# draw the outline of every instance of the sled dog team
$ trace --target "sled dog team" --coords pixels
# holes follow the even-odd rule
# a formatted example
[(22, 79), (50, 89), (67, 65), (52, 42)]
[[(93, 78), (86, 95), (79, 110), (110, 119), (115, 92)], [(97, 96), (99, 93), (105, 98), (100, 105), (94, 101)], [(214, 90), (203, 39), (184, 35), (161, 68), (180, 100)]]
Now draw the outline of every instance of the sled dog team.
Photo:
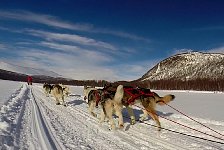
[(156, 123), (159, 131), (161, 129), (161, 125), (157, 114), (155, 108), (157, 104), (161, 105), (165, 105), (165, 104), (170, 102), (171, 101), (175, 98), (175, 96), (170, 94), (163, 96), (165, 97), (160, 97), (157, 93), (153, 92), (150, 91), (150, 89), (140, 88), (126, 87), (128, 86), (119, 85), (114, 87), (110, 85), (110, 86), (105, 87), (102, 89), (98, 89), (91, 87), (84, 86), (83, 95), (84, 93), (84, 99), (88, 103), (89, 107), (88, 109), (89, 109), (90, 114), (96, 117), (96, 113), (94, 113), (94, 108), (98, 106), (99, 103), (101, 106), (100, 123), (104, 122), (105, 118), (108, 117), (111, 128), (112, 130), (116, 129), (115, 124), (113, 117), (113, 113), (114, 114), (119, 117), (118, 118), (118, 128), (123, 128), (124, 126), (123, 118), (122, 113), (123, 105), (127, 108), (129, 116), (130, 116), (131, 120), (130, 122), (132, 125), (135, 124), (136, 119), (132, 108), (132, 105), (139, 103), (141, 107), (143, 112), (143, 116), (138, 120), (143, 121), (148, 117), (148, 114)]
[[(114, 113), (118, 118), (118, 128), (122, 129), (124, 126), (122, 111), (123, 107), (127, 108), (128, 113), (130, 117), (130, 124), (135, 124), (136, 120), (133, 109), (132, 110), (132, 105), (139, 103), (141, 108), (142, 108), (143, 114), (140, 118), (139, 121), (143, 122), (149, 115), (156, 123), (159, 131), (161, 129), (161, 125), (157, 114), (156, 113), (156, 104), (163, 105), (170, 102), (176, 97), (170, 94), (160, 97), (157, 93), (149, 91), (151, 89), (139, 88), (135, 88), (121, 85), (115, 86), (109, 85), (101, 89), (96, 89), (98, 88), (84, 86), (83, 94), (86, 101), (89, 107), (88, 108), (89, 112), (92, 116), (97, 117), (96, 113), (94, 112), (94, 108), (98, 107), (99, 104), (101, 108), (100, 119), (100, 124), (104, 122), (106, 117), (108, 118), (112, 130), (115, 130), (116, 126), (113, 117)], [(51, 93), (56, 101), (56, 105), (61, 105), (60, 100), (62, 101), (62, 105), (66, 106), (64, 99), (65, 96), (68, 97), (70, 93), (69, 87), (61, 84), (57, 84), (53, 85), (44, 83), (43, 88), (45, 93), (48, 98)]]

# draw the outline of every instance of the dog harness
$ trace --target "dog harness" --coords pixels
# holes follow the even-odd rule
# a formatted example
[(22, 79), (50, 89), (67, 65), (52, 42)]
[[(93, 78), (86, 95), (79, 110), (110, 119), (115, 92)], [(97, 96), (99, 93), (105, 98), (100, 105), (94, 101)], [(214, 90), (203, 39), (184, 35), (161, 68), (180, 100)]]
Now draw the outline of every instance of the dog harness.
[(150, 91), (150, 89), (141, 88), (125, 87), (124, 88), (124, 92), (130, 96), (130, 97), (127, 101), (128, 104), (133, 104), (136, 99), (140, 97), (153, 97), (154, 95), (154, 93)]
[(94, 90), (94, 95), (96, 98), (96, 107), (98, 107), (98, 104), (100, 100), (100, 92), (99, 94), (98, 90)]

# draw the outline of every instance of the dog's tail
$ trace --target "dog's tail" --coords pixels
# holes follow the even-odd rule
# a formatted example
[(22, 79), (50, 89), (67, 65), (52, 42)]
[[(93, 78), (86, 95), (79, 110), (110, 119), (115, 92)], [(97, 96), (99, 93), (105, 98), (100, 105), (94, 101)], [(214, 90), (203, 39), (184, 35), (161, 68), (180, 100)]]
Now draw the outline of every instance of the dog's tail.
[(123, 85), (119, 85), (116, 90), (116, 92), (114, 98), (115, 102), (120, 104), (121, 102), (122, 104), (123, 95), (124, 97), (124, 92)]
[(164, 105), (170, 102), (171, 100), (172, 102), (175, 98), (175, 96), (171, 94), (165, 95), (164, 97), (160, 97), (157, 93), (153, 92), (155, 100), (156, 100), (156, 103), (160, 105)]

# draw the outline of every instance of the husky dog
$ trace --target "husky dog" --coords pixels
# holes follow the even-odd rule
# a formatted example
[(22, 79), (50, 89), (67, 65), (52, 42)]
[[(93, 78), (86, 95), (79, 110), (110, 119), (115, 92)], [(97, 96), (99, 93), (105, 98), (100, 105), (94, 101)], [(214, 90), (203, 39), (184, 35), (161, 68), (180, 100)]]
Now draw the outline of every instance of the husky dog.
[[(118, 87), (107, 86), (102, 89), (97, 89), (93, 87), (90, 87), (84, 86), (83, 94), (85, 99), (89, 106), (88, 109), (91, 115), (92, 115), (95, 117), (97, 116), (95, 112), (94, 114), (94, 108), (99, 104), (97, 103), (101, 104), (102, 108), (101, 114), (100, 117), (100, 123), (101, 123), (106, 119), (104, 118), (108, 117), (111, 124), (111, 128), (114, 129), (115, 129), (115, 124), (114, 124), (112, 115), (115, 113), (119, 118), (119, 128), (123, 128), (123, 122), (122, 111), (123, 105), (118, 97), (119, 96), (115, 94), (117, 90)], [(134, 116), (133, 110), (131, 107), (127, 106), (128, 112), (132, 119), (131, 124), (134, 124), (135, 121), (133, 116)], [(116, 97), (116, 102), (114, 99), (115, 95)]]
[(115, 130), (115, 125), (113, 117), (113, 115), (114, 113), (117, 117), (118, 115), (118, 124), (120, 129), (122, 129), (124, 126), (122, 112), (123, 107), (122, 100), (123, 96), (119, 93), (121, 86), (118, 86), (115, 94), (109, 94), (109, 97), (108, 94), (104, 95), (105, 97), (103, 98), (102, 107), (103, 108), (101, 112), (100, 123), (101, 123), (106, 119), (104, 118), (108, 117), (112, 130)]
[[(156, 104), (163, 105), (170, 102), (171, 101), (175, 98), (175, 96), (170, 94), (168, 95), (163, 96), (165, 97), (160, 97), (157, 93), (153, 92), (152, 91), (152, 96), (148, 96), (144, 97), (144, 96), (138, 98), (132, 102), (134, 104), (140, 102), (144, 108), (142, 109), (143, 113), (143, 115), (140, 119), (140, 121), (144, 121), (148, 116), (149, 114), (156, 123), (158, 127), (158, 130), (161, 130), (161, 125), (157, 114), (156, 113), (156, 109), (155, 111)], [(118, 87), (117, 90), (116, 95), (120, 95), (114, 97), (115, 101), (119, 101), (120, 99), (121, 96), (122, 98), (122, 102), (124, 106), (127, 106), (131, 104), (127, 102), (133, 97), (131, 95), (127, 94), (124, 90), (124, 89), (123, 85), (119, 85), (119, 89)], [(146, 89), (144, 90), (148, 90), (150, 89)], [(119, 100), (116, 100), (117, 99)]]
[(100, 97), (100, 92), (99, 94), (100, 91), (93, 87), (84, 86), (83, 95), (84, 95), (84, 99), (89, 106), (88, 108), (89, 112), (92, 116), (97, 117), (96, 113), (93, 112), (95, 111), (93, 111), (96, 106), (96, 104), (98, 97), (96, 95), (98, 94)]
[(61, 84), (59, 84), (63, 89), (63, 93), (66, 98), (67, 96), (68, 98), (69, 94), (71, 94), (69, 87), (65, 85)]
[(47, 96), (45, 97), (49, 97), (49, 93), (50, 94), (53, 87), (53, 86), (47, 83), (44, 83), (43, 87), (45, 95)]
[(53, 87), (51, 91), (52, 94), (56, 100), (56, 105), (60, 105), (60, 98), (62, 101), (62, 103), (65, 107), (66, 105), (64, 101), (64, 98), (63, 89), (60, 85), (56, 84), (54, 85), (53, 86)]

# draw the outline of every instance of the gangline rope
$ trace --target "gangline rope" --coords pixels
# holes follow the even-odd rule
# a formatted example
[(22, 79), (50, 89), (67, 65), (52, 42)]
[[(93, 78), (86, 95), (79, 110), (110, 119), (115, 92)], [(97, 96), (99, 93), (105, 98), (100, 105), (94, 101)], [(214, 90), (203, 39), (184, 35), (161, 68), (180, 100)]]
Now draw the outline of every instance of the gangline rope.
[[(190, 129), (201, 133), (212, 137), (220, 140), (224, 141), (224, 139), (218, 137), (207, 133), (201, 131), (190, 127), (185, 125), (172, 120), (167, 118), (163, 116), (159, 116), (162, 118), (172, 122), (181, 126), (186, 127), (184, 128), (188, 128)], [(172, 132), (180, 134), (187, 136), (188, 136), (200, 139), (205, 140), (212, 142), (218, 143), (220, 144), (224, 144), (224, 142), (217, 141), (213, 140), (207, 139), (193, 135), (186, 134), (178, 131), (171, 130), (166, 128), (160, 127), (162, 129)], [(136, 105), (133, 105), (141, 109), (143, 109), (147, 111), (146, 109)], [(148, 125), (155, 126), (153, 127), (158, 127), (158, 126), (150, 124), (143, 122), (144, 123)], [(127, 116), (126, 118), (128, 118)], [(138, 121), (137, 119), (136, 121)]]
[[(207, 141), (214, 142), (212, 143), (224, 144), (224, 142), (217, 141), (208, 139), (201, 137), (193, 135), (188, 134), (181, 132), (169, 129), (168, 128), (160, 127), (161, 129), (171, 132), (178, 134), (179, 134), (190, 137), (199, 139)], [(145, 122), (140, 122), (150, 126), (152, 126), (156, 128), (158, 128), (158, 126)], [(126, 118), (130, 119), (130, 117), (124, 116)], [(135, 121), (139, 121), (141, 120), (137, 120)]]

